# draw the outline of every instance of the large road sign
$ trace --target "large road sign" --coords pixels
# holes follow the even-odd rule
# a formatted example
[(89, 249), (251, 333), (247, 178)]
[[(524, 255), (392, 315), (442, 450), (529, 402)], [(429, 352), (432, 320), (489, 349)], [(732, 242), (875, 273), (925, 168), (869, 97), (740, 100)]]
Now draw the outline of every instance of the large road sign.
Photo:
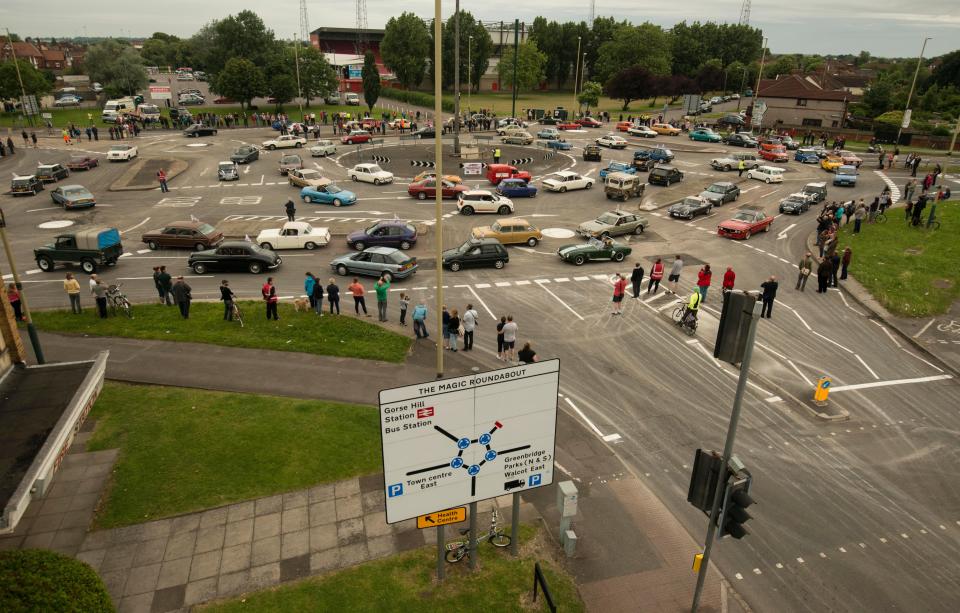
[(380, 413), (387, 523), (393, 523), (481, 500), (551, 484), (553, 480), (557, 403), (559, 379), (559, 359), (380, 391)]

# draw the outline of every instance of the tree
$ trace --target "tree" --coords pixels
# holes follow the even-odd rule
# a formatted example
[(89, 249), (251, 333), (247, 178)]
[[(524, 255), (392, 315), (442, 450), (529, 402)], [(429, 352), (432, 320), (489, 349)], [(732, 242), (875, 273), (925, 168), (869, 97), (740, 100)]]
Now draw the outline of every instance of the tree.
[(960, 84), (960, 49), (944, 55), (939, 58), (939, 65), (933, 73), (930, 79), (930, 83), (939, 85), (943, 87)]
[(144, 41), (140, 54), (147, 65), (162, 67), (174, 67), (181, 66), (180, 60), (183, 53), (183, 42), (179, 37), (161, 32), (155, 32), (152, 36)]
[[(517, 91), (530, 90), (540, 85), (545, 78), (544, 67), (546, 63), (546, 55), (539, 50), (535, 41), (530, 40), (518, 46), (516, 59), (517, 68), (516, 75), (516, 85)], [(505, 87), (512, 86), (514, 82), (514, 55), (511, 51), (504, 54), (497, 66), (498, 76)]]
[(620, 71), (612, 76), (608, 81), (605, 88), (607, 95), (611, 98), (624, 101), (620, 110), (627, 111), (631, 101), (640, 99), (656, 93), (654, 89), (655, 81), (655, 76), (651, 74), (649, 70), (639, 65), (635, 65)]
[(284, 72), (272, 72), (268, 84), (268, 92), (271, 98), (275, 100), (277, 111), (281, 108), (283, 104), (290, 102), (297, 96), (297, 84), (295, 78), (288, 73)]
[[(32, 63), (18, 58), (17, 62), (23, 82), (25, 91), (27, 95), (41, 96), (46, 94), (53, 88), (42, 72), (33, 67)], [(14, 63), (10, 60), (0, 64), (0, 99), (19, 99), (22, 94)]]
[(380, 95), (381, 89), (381, 81), (379, 72), (376, 66), (374, 54), (369, 50), (365, 52), (363, 68), (361, 72), (364, 98), (369, 110), (372, 110)]
[(581, 91), (577, 95), (577, 100), (581, 107), (586, 107), (587, 111), (592, 107), (596, 107), (599, 103), (599, 99), (602, 93), (602, 87), (600, 84), (593, 81), (588, 81), (583, 84)]
[(306, 101), (306, 107), (310, 106), (311, 99), (315, 97), (325, 97), (337, 90), (338, 83), (337, 76), (335, 71), (320, 51), (311, 45), (302, 47), (298, 50), (300, 66), (301, 91)]
[(206, 70), (213, 74), (219, 73), (231, 58), (243, 58), (248, 59), (258, 66), (265, 66), (278, 52), (280, 45), (271, 30), (267, 29), (260, 17), (251, 11), (245, 10), (209, 24), (209, 29), (205, 28), (195, 36), (195, 45), (203, 55), (203, 64)]
[(789, 55), (782, 55), (777, 58), (773, 62), (766, 65), (764, 69), (764, 78), (774, 79), (781, 75), (789, 75), (794, 70), (799, 68), (797, 56)]
[(225, 97), (239, 101), (242, 107), (248, 104), (253, 98), (265, 95), (268, 89), (265, 76), (262, 70), (249, 60), (242, 58), (231, 58), (217, 76), (216, 81), (216, 91)]
[(637, 26), (625, 25), (618, 28), (611, 40), (601, 45), (594, 73), (590, 74), (601, 81), (607, 81), (625, 66), (642, 66), (653, 74), (662, 75), (670, 74), (671, 66), (671, 54), (668, 35), (661, 27), (648, 23)]
[(145, 88), (148, 83), (148, 75), (142, 59), (136, 50), (128, 44), (121, 43), (111, 38), (88, 48), (84, 58), (84, 64), (91, 80), (102, 84), (107, 95), (113, 97), (132, 95)]
[(867, 110), (868, 114), (872, 117), (878, 116), (889, 110), (892, 106), (893, 88), (888, 79), (879, 78), (872, 83), (864, 93), (861, 103)]
[(629, 25), (626, 21), (618, 22), (613, 17), (596, 17), (592, 24), (587, 39), (584, 41), (582, 53), (586, 53), (585, 67), (585, 71), (593, 80), (596, 75), (596, 64), (598, 60), (600, 47), (605, 43), (611, 40), (619, 27)]
[(719, 90), (723, 84), (723, 73), (721, 60), (715, 58), (703, 63), (698, 72), (696, 77), (696, 81), (701, 92), (709, 92)]
[[(468, 75), (467, 65), (468, 55), (473, 64), (470, 76), (477, 87), (481, 77), (486, 72), (493, 49), (493, 42), (488, 31), (467, 11), (460, 10), (459, 23), (460, 38), (459, 42), (461, 63), (460, 70), (461, 83), (466, 83)], [(443, 86), (448, 88), (453, 86), (455, 73), (454, 50), (455, 41), (454, 32), (454, 23), (455, 15), (452, 15), (442, 27), (442, 52)], [(474, 37), (471, 49), (470, 36)], [(431, 55), (434, 50), (431, 45)]]
[(381, 55), (385, 66), (394, 72), (399, 82), (408, 89), (413, 89), (420, 85), (426, 72), (427, 60), (431, 50), (431, 35), (422, 19), (413, 13), (405, 12), (398, 17), (393, 17), (387, 22), (383, 40), (380, 46)]

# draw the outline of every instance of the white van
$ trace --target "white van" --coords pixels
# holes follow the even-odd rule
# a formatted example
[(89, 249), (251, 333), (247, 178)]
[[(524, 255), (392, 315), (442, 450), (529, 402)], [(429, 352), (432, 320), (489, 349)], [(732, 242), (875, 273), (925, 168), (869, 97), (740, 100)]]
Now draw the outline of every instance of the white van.
[(766, 183), (782, 183), (784, 170), (783, 168), (768, 166), (759, 166), (759, 167), (749, 170), (747, 174), (748, 178), (756, 179), (764, 181)]
[(358, 94), (354, 93), (345, 93), (345, 103), (349, 105), (360, 106), (360, 99)]
[(144, 121), (159, 121), (161, 114), (158, 105), (146, 103), (138, 105), (137, 109), (137, 113)]
[(131, 97), (112, 100), (108, 100), (103, 109), (101, 117), (104, 122), (115, 122), (119, 115), (126, 113), (132, 113), (136, 107), (135, 102)]

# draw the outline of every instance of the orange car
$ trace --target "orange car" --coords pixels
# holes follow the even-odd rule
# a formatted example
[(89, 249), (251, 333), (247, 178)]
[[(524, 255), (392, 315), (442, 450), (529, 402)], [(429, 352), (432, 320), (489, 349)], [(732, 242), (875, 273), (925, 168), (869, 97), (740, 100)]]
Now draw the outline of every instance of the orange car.
[(621, 121), (616, 124), (616, 130), (621, 132), (625, 132), (629, 130), (634, 124), (628, 121)]
[[(433, 178), (437, 175), (435, 171), (424, 171), (415, 176), (412, 183), (416, 183), (428, 178)], [(462, 178), (456, 175), (443, 175), (443, 180), (447, 181), (454, 184), (459, 184), (463, 182)]]
[(655, 123), (650, 126), (651, 129), (659, 134), (664, 135), (676, 136), (680, 134), (681, 130), (680, 129), (669, 124), (661, 123)]

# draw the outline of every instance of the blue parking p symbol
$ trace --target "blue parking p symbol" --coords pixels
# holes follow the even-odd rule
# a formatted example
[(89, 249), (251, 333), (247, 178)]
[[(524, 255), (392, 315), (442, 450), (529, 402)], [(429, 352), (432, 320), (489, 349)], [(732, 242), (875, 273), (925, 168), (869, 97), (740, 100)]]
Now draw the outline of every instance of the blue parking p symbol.
[(529, 487), (535, 487), (541, 485), (542, 476), (540, 474), (536, 474), (529, 477), (528, 482)]
[(403, 487), (402, 483), (398, 483), (390, 485), (387, 489), (388, 497), (393, 498), (391, 497), (399, 496), (403, 494)]

